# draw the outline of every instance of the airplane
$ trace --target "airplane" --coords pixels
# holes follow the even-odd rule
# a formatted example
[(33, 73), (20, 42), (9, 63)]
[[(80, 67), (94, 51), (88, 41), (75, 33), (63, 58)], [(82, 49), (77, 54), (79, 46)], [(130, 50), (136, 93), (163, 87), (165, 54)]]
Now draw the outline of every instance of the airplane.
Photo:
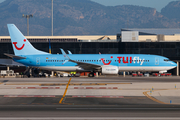
[(64, 71), (68, 72), (73, 71), (85, 71), (90, 72), (89, 76), (94, 78), (94, 73), (96, 72), (100, 72), (103, 74), (118, 74), (119, 71), (129, 71), (154, 72), (152, 71), (161, 72), (166, 72), (171, 69), (175, 68), (177, 65), (175, 62), (171, 61), (167, 58), (162, 56), (157, 55), (135, 54), (72, 54), (72, 53), (68, 51), (69, 54), (67, 55), (64, 50), (60, 48), (62, 54), (49, 54), (48, 52), (44, 52), (36, 49), (31, 44), (24, 36), (14, 24), (7, 24), (14, 52), (15, 55), (11, 54), (4, 54), (10, 57), (15, 61), (24, 65), (27, 66), (38, 68), (45, 70), (56, 71)]

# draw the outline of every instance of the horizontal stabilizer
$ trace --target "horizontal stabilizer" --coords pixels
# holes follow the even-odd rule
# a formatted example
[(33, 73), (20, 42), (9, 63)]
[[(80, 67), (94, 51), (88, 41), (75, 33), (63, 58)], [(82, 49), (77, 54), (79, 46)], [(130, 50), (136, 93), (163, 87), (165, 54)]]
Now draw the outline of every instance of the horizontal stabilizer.
[(4, 55), (5, 55), (12, 58), (19, 59), (26, 59), (26, 57), (16, 56), (12, 54), (10, 54), (4, 53)]

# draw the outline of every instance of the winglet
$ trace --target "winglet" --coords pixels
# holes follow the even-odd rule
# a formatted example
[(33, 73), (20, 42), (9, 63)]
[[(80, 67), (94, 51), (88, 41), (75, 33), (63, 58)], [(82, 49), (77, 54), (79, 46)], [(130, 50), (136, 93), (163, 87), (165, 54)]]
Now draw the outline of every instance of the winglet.
[(64, 50), (60, 48), (61, 51), (65, 59), (66, 60), (70, 60), (70, 59), (67, 55)]
[(68, 54), (72, 54), (71, 51), (67, 50), (68, 52)]

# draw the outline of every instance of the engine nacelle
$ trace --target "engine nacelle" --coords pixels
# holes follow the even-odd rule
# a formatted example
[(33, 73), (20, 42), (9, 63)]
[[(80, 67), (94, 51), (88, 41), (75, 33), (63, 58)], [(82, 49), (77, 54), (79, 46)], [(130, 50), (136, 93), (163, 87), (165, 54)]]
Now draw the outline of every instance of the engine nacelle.
[(167, 70), (163, 71), (159, 71), (159, 73), (167, 73)]
[(118, 74), (118, 67), (116, 66), (103, 66), (102, 69), (102, 74)]

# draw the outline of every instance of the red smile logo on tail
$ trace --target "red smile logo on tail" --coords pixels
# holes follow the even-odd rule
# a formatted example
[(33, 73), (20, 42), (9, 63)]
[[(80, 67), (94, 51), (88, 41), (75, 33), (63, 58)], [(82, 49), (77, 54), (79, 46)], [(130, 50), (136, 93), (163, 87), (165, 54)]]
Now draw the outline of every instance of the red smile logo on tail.
[[(22, 50), (24, 48), (25, 44), (24, 44), (20, 47), (21, 48), (17, 47), (17, 42), (13, 42), (14, 45), (17, 50)], [(24, 39), (24, 42), (26, 42), (26, 39)]]

